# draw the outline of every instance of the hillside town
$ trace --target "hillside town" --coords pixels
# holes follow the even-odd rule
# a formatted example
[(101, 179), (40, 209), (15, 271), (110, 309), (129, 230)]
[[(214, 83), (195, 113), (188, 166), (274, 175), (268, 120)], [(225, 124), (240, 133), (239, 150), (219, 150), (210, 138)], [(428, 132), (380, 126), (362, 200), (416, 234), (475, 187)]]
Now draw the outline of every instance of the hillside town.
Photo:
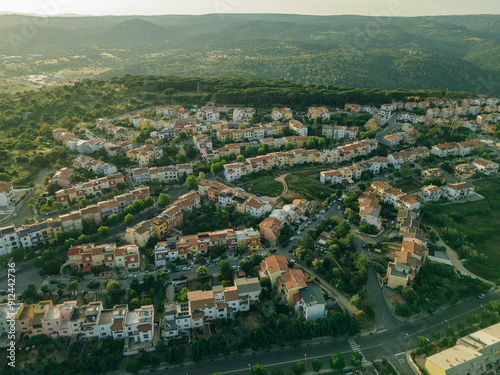
[[(396, 102), (377, 107), (346, 103), (343, 108), (309, 107), (304, 113), (287, 107), (270, 109), (217, 107), (214, 103), (201, 107), (165, 106), (127, 114), (116, 120), (98, 118), (95, 123), (73, 129), (58, 128), (52, 131), (54, 140), (72, 155), (72, 163), (53, 171), (35, 195), (18, 197), (10, 181), (0, 181), (0, 203), (13, 222), (0, 227), (0, 255), (7, 259), (15, 258), (37, 272), (44, 286), (25, 282), (29, 293), (18, 290), (19, 301), (0, 303), (0, 332), (10, 334), (8, 322), (14, 318), (16, 341), (29, 342), (41, 334), (51, 339), (68, 338), (72, 341), (113, 339), (123, 341), (122, 353), (127, 356), (157, 351), (160, 346), (200, 345), (217, 336), (224, 325), (242, 326), (242, 322), (270, 314), (282, 327), (350, 319), (349, 330), (337, 337), (385, 333), (392, 323), (434, 312), (437, 305), (453, 304), (464, 298), (484, 298), (491, 285), (464, 268), (464, 264), (478, 256), (476, 248), (461, 252), (462, 258), (438, 236), (437, 224), (428, 217), (451, 204), (472, 203), (492, 199), (482, 194), (477, 185), (499, 176), (500, 142), (492, 138), (500, 121), (500, 98), (476, 98), (472, 99)], [(423, 358), (424, 343), (408, 368), (433, 374), (499, 373), (500, 328), (498, 324), (461, 336), (452, 345), (440, 346), (445, 349)], [(431, 269), (453, 274), (445, 282), (468, 291), (449, 300), (445, 291), (437, 303), (421, 292), (424, 277)], [(412, 302), (426, 300), (427, 310), (412, 311)], [(298, 190), (290, 178), (296, 175), (299, 181), (314, 187)], [(353, 340), (349, 347), (367, 363), (366, 356)], [(432, 134), (436, 128), (446, 128), (446, 136)], [(18, 216), (23, 206), (29, 207), (29, 215)], [(261, 192), (254, 186), (262, 179)], [(323, 337), (319, 332), (307, 338)]]

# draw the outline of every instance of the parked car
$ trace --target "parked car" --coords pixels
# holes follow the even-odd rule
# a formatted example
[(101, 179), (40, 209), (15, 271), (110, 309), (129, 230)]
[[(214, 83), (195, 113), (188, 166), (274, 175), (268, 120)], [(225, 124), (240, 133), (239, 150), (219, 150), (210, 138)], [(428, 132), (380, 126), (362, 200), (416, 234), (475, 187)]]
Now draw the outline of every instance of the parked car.
[(261, 194), (259, 193), (256, 194), (257, 197), (261, 197)]
[(51, 279), (49, 282), (51, 284), (57, 284), (58, 282), (58, 280)]
[(184, 267), (183, 266), (182, 271), (189, 271), (190, 269), (190, 267)]
[(292, 237), (291, 236), (290, 241), (294, 241), (296, 238), (297, 237)]
[(180, 269), (176, 267), (177, 268), (173, 268), (175, 269), (171, 272), (176, 273), (182, 271)]
[(277, 252), (277, 249), (274, 248), (270, 250), (270, 253), (274, 253)]
[(341, 210), (341, 206), (339, 204), (337, 208), (339, 210)]
[(479, 297), (478, 298), (482, 299), (485, 298), (485, 294), (481, 294), (477, 296)]
[(320, 279), (317, 277), (315, 277), (314, 280), (315, 281), (318, 283), (320, 283)]

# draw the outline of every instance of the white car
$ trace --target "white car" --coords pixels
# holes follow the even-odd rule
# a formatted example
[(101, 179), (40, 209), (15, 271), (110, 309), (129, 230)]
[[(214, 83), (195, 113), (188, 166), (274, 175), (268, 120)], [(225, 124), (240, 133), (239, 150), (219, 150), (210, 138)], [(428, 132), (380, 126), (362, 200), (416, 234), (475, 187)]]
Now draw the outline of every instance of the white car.
[(183, 266), (182, 271), (190, 271), (190, 267), (184, 267)]
[(296, 238), (297, 237), (292, 237), (291, 236), (290, 241), (294, 241)]

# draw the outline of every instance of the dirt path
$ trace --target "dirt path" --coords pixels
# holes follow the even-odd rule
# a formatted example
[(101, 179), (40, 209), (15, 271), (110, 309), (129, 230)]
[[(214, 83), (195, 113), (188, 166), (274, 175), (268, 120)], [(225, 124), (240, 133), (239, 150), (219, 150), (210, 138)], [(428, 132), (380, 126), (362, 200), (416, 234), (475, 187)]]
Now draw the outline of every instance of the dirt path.
[[(446, 255), (453, 265), (461, 274), (469, 276), (480, 280), (494, 287), (496, 287), (495, 283), (489, 280), (483, 278), (471, 272), (465, 268), (463, 264), (460, 260), (457, 253), (451, 248), (439, 237), (437, 244), (446, 248)], [(433, 229), (437, 234), (437, 232), (433, 227)]]

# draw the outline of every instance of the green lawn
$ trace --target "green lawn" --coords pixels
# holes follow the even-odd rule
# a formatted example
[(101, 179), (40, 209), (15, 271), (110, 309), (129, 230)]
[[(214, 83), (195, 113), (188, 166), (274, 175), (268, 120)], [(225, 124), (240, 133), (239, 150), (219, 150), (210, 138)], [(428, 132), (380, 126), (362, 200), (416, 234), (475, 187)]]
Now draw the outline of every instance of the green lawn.
[(455, 221), (465, 229), (476, 248), (479, 253), (484, 253), (487, 257), (487, 261), (470, 261), (464, 265), (471, 271), (489, 280), (495, 280), (500, 278), (500, 178), (496, 178), (473, 182), (477, 192), (486, 198), (480, 201), (461, 204), (455, 204), (440, 206), (441, 211), (440, 213), (448, 216), (457, 217), (456, 213), (460, 215)]
[(251, 193), (256, 194), (260, 194), (272, 197), (278, 196), (282, 193), (284, 188), (282, 183), (274, 180), (274, 177), (268, 176), (258, 177), (254, 179), (251, 179), (249, 183), (244, 186), (245, 190)]
[(323, 200), (335, 192), (334, 189), (322, 184), (316, 179), (308, 176), (315, 173), (319, 173), (320, 168), (313, 168), (298, 172), (294, 172), (285, 177), (288, 187), (288, 189), (302, 195), (307, 199), (314, 199)]
[(421, 188), (422, 184), (418, 183), (415, 179), (411, 177), (407, 177), (407, 178), (396, 181), (393, 185), (394, 187), (399, 189), (408, 194), (409, 193), (417, 190)]

